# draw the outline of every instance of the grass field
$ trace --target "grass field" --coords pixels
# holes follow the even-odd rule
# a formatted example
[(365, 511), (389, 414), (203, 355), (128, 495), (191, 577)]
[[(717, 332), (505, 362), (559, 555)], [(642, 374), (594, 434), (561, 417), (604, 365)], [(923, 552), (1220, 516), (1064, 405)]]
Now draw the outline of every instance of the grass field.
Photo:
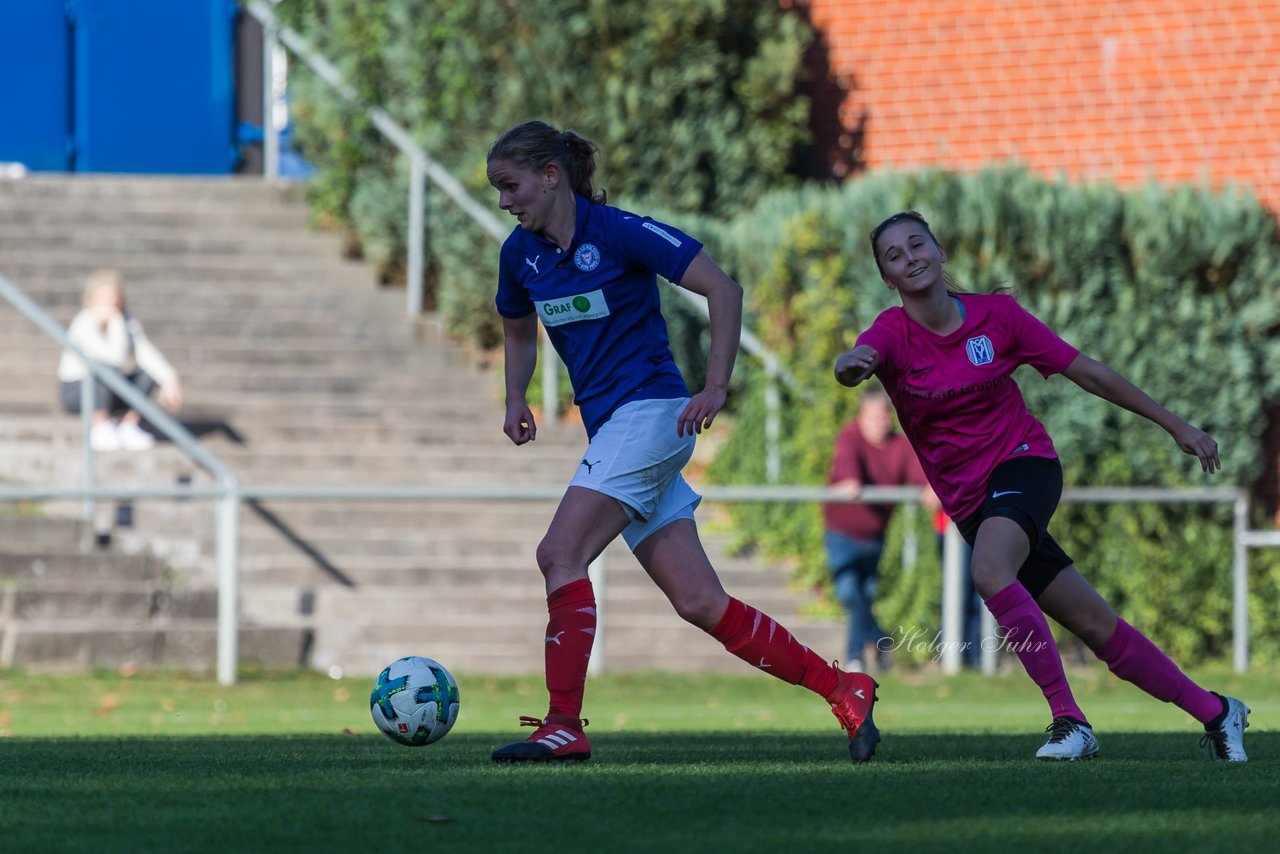
[(541, 679), (500, 679), (459, 674), (463, 714), (451, 735), (429, 748), (401, 748), (374, 730), (368, 711), (369, 679), (330, 680), (315, 674), (248, 675), (234, 688), (176, 675), (0, 676), (0, 851), (561, 851), (954, 851), (1022, 847), (1032, 850), (1270, 850), (1280, 833), (1280, 673), (1238, 675), (1222, 670), (1195, 673), (1206, 685), (1243, 697), (1253, 710), (1247, 746), (1252, 762), (1239, 767), (1207, 761), (1194, 721), (1097, 669), (1074, 671), (1073, 684), (1098, 733), (1103, 757), (1088, 763), (1052, 764), (1032, 760), (1048, 718), (1042, 699), (1024, 675), (890, 675), (882, 679), (877, 719), (885, 737), (874, 763), (851, 765), (843, 735), (823, 702), (805, 691), (756, 674), (698, 677), (651, 674), (593, 679), (586, 703), (595, 758), (574, 767), (495, 766), (487, 760), (490, 749), (520, 736), (515, 718), (546, 710)]

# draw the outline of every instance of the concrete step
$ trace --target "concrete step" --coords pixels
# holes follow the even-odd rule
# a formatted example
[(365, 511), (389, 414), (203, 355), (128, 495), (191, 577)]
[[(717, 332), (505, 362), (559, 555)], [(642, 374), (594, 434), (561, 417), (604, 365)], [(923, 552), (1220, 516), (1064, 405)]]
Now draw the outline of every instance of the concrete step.
[[(501, 434), (502, 411), (497, 399), (479, 394), (484, 389), (478, 380), (475, 395), (468, 398), (437, 392), (425, 381), (413, 396), (380, 395), (377, 391), (367, 391), (357, 387), (345, 394), (300, 390), (295, 393), (214, 388), (183, 383), (184, 397), (191, 402), (191, 409), (237, 421), (242, 429), (250, 429), (253, 424), (271, 421), (278, 423), (320, 423), (344, 418), (349, 424), (389, 425), (398, 423), (402, 425), (441, 419), (450, 421), (455, 428), (474, 430), (482, 435)], [(58, 382), (52, 378), (47, 384), (6, 390), (6, 416), (52, 416), (61, 410)], [(537, 456), (539, 451), (528, 449), (526, 456)], [(498, 389), (490, 387), (495, 396)]]
[[(198, 318), (216, 312), (235, 318), (268, 315), (268, 319), (286, 320), (301, 313), (309, 314), (343, 312), (378, 320), (391, 324), (402, 317), (405, 308), (397, 295), (334, 287), (304, 291), (266, 290), (246, 286), (254, 283), (239, 283), (234, 287), (223, 286), (193, 289), (183, 282), (158, 282), (128, 288), (129, 306), (148, 330), (165, 324), (175, 317), (182, 318), (193, 314)], [(24, 281), (21, 286), (36, 303), (59, 319), (69, 319), (82, 305), (82, 289), (60, 287), (39, 293)]]
[(170, 228), (142, 228), (122, 223), (90, 229), (69, 231), (60, 225), (45, 226), (13, 225), (0, 231), (0, 252), (20, 247), (27, 252), (41, 250), (48, 252), (93, 253), (104, 256), (148, 253), (167, 256), (178, 255), (190, 258), (234, 254), (258, 260), (298, 258), (304, 260), (318, 255), (340, 257), (342, 249), (338, 236), (292, 229), (204, 228), (187, 231)]
[[(267, 456), (232, 453), (231, 447), (217, 454), (242, 483), (261, 485), (286, 485), (309, 488), (341, 488), (350, 485), (374, 486), (464, 488), (502, 484), (552, 487), (565, 484), (579, 464), (580, 456), (565, 454), (517, 457), (496, 446), (491, 456), (447, 457), (447, 449), (422, 445), (416, 451), (380, 457), (354, 453), (345, 459), (330, 456), (280, 453)], [(196, 465), (166, 442), (144, 452), (120, 451), (98, 453), (95, 458), (97, 477), (101, 483), (152, 485), (173, 485), (180, 477), (192, 477)], [(54, 456), (40, 450), (0, 448), (0, 474), (12, 480), (29, 483), (77, 485), (83, 481), (84, 464), (79, 453)]]
[[(446, 398), (459, 396), (468, 391), (479, 391), (473, 378), (463, 377), (445, 366), (407, 371), (374, 371), (358, 372), (344, 366), (330, 372), (318, 372), (264, 365), (247, 371), (196, 365), (191, 371), (182, 366), (179, 372), (184, 390), (208, 395), (234, 393), (284, 395), (326, 395), (346, 398), (357, 396), (370, 399), (405, 397), (421, 397), (421, 403), (447, 403)], [(39, 370), (17, 375), (6, 391), (28, 397), (47, 395), (51, 387), (58, 389), (57, 377), (51, 377), (47, 360)]]
[[(209, 620), (173, 620), (160, 625), (143, 627), (90, 620), (0, 623), (0, 668), (20, 668), (33, 672), (73, 672), (100, 667), (172, 668), (204, 673), (212, 671), (216, 659), (217, 641), (216, 621)], [(294, 667), (305, 665), (313, 637), (307, 629), (242, 626), (238, 633), (239, 656), (241, 664), (259, 663), (269, 667)]]
[[(341, 530), (366, 531), (383, 527), (388, 535), (406, 531), (420, 531), (429, 536), (437, 536), (444, 533), (464, 533), (519, 530), (545, 530), (554, 512), (554, 503), (547, 501), (508, 501), (452, 502), (445, 500), (419, 502), (357, 501), (268, 501), (261, 504), (270, 515), (285, 525), (334, 531)], [(134, 502), (135, 524), (161, 529), (170, 524), (185, 525), (191, 522), (191, 504), (153, 501)], [(261, 519), (253, 509), (246, 507), (241, 516), (243, 530), (247, 531), (256, 526), (264, 530), (270, 529), (269, 523)]]
[(0, 200), (7, 201), (45, 199), (56, 200), (67, 205), (108, 209), (101, 203), (110, 202), (122, 206), (137, 202), (152, 203), (160, 199), (187, 210), (198, 210), (229, 207), (235, 209), (253, 205), (269, 205), (278, 207), (286, 203), (299, 204), (306, 193), (302, 185), (282, 187), (273, 186), (257, 178), (244, 176), (204, 177), (76, 173), (72, 175), (29, 175), (21, 180), (0, 182)]
[[(320, 256), (292, 258), (273, 258), (269, 255), (236, 256), (172, 255), (70, 250), (53, 255), (46, 249), (35, 250), (10, 243), (4, 245), (5, 275), (32, 294), (42, 293), (58, 282), (79, 283), (93, 270), (108, 266), (121, 270), (127, 287), (153, 281), (215, 283), (241, 281), (292, 282), (295, 291), (304, 292), (318, 284), (343, 282), (353, 284), (375, 285), (378, 281), (375, 273), (369, 266), (338, 258)], [(45, 287), (36, 287), (43, 280)], [(38, 283), (27, 284), (29, 279)]]
[(45, 583), (34, 586), (7, 586), (0, 593), (0, 613), (10, 620), (29, 621), (74, 620), (109, 620), (138, 623), (156, 619), (214, 619), (217, 615), (217, 593), (215, 589), (171, 590), (168, 584), (125, 582), (113, 579), (109, 582), (87, 583), (78, 579), (58, 585)]
[(4, 274), (37, 302), (45, 298), (61, 300), (65, 293), (82, 294), (85, 279), (90, 273), (105, 266), (120, 269), (130, 292), (144, 292), (153, 287), (164, 290), (182, 286), (190, 291), (213, 290), (229, 293), (252, 292), (254, 288), (268, 287), (273, 290), (296, 295), (346, 289), (404, 303), (403, 288), (381, 287), (376, 275), (365, 266), (348, 260), (319, 258), (302, 267), (260, 258), (244, 262), (232, 258), (168, 259), (168, 263), (161, 263), (152, 256), (126, 256), (107, 259), (95, 254), (69, 254), (26, 253), (17, 247), (4, 253)]
[[(350, 375), (367, 381), (385, 375), (429, 376), (442, 380), (454, 377), (461, 386), (464, 379), (474, 384), (477, 364), (461, 352), (439, 351), (424, 353), (408, 351), (408, 347), (388, 348), (388, 337), (377, 341), (335, 341), (321, 351), (292, 345), (287, 341), (264, 341), (228, 346), (226, 339), (180, 339), (165, 344), (164, 353), (184, 377), (219, 378), (245, 373), (249, 370), (275, 374), (304, 373), (326, 376)], [(51, 364), (56, 367), (61, 351), (60, 345), (34, 330), (30, 335), (17, 335), (0, 342), (0, 359), (4, 359), (5, 373), (21, 379), (47, 380)], [(480, 375), (494, 374), (480, 366)]]
[(0, 553), (0, 582), (24, 584), (36, 581), (80, 581), (86, 583), (111, 580), (154, 581), (162, 578), (165, 570), (163, 566), (148, 556), (107, 553), (71, 553), (31, 554), (6, 550)]
[[(348, 367), (352, 370), (374, 366), (389, 370), (398, 369), (410, 370), (444, 364), (455, 366), (459, 372), (471, 373), (477, 369), (473, 355), (459, 348), (423, 350), (389, 346), (390, 333), (387, 338), (380, 341), (260, 341), (250, 346), (217, 338), (180, 340), (167, 344), (166, 355), (177, 364), (185, 364), (184, 374), (206, 364), (211, 372), (253, 366), (309, 368), (327, 371)], [(46, 353), (60, 353), (59, 346), (32, 326), (30, 334), (0, 341), (0, 356), (6, 365), (21, 366), (32, 346), (43, 341), (42, 353), (30, 363), (46, 364)], [(481, 373), (494, 373), (493, 369), (482, 369)]]
[[(343, 341), (379, 342), (388, 339), (388, 324), (352, 314), (334, 316), (318, 313), (308, 316), (293, 315), (286, 318), (248, 314), (231, 317), (189, 315), (184, 311), (158, 320), (153, 316), (143, 321), (148, 335), (162, 351), (168, 340), (187, 338), (256, 341), (263, 339), (275, 341), (292, 338), (336, 338)], [(31, 327), (26, 317), (12, 313), (0, 316), (0, 335)], [(71, 320), (70, 313), (65, 317), (56, 317), (65, 324)]]
[[(338, 448), (349, 448), (354, 445), (389, 446), (401, 444), (447, 446), (466, 445), (499, 446), (510, 442), (495, 428), (488, 430), (471, 429), (481, 421), (478, 414), (462, 425), (453, 420), (434, 418), (411, 422), (372, 422), (360, 424), (321, 415), (292, 420), (249, 419), (212, 411), (198, 412), (191, 406), (178, 416), (205, 444), (220, 455), (229, 447), (246, 444), (266, 452), (277, 445), (294, 446), (300, 443), (321, 440)], [(0, 444), (18, 443), (50, 450), (78, 449), (81, 441), (80, 423), (77, 417), (61, 413), (52, 402), (46, 401), (41, 413), (22, 415), (7, 414), (0, 421)], [(572, 451), (586, 446), (585, 438), (579, 425), (540, 425), (536, 449), (528, 453), (541, 453), (543, 447), (558, 446)], [(490, 415), (489, 420), (493, 425), (501, 415)]]
[[(393, 659), (414, 653), (433, 657), (457, 672), (488, 674), (540, 672), (543, 666), (545, 616), (514, 627), (464, 627), (431, 619), (403, 626), (372, 626), (356, 636), (317, 635), (313, 656), (316, 668), (340, 667), (347, 675), (373, 675)], [(747, 663), (728, 652), (708, 634), (678, 619), (662, 622), (613, 619), (606, 615), (596, 637), (603, 665), (608, 672), (664, 671), (745, 673), (751, 668)], [(798, 641), (833, 659), (843, 647), (843, 625), (832, 622), (800, 620), (789, 626)], [(544, 702), (544, 697), (531, 698), (531, 705)]]
[[(317, 622), (376, 621), (388, 626), (412, 625), (425, 620), (457, 620), (461, 625), (475, 622), (506, 626), (531, 619), (533, 623), (546, 623), (545, 598), (540, 576), (532, 572), (530, 582), (504, 588), (492, 583), (459, 589), (427, 588), (415, 590), (393, 587), (387, 588), (327, 589), (318, 594)], [(610, 621), (640, 623), (651, 619), (667, 622), (679, 619), (669, 601), (646, 577), (643, 585), (608, 578), (596, 593), (599, 610)], [(795, 615), (796, 598), (788, 595), (775, 584), (762, 586), (733, 585), (732, 594), (787, 625)]]
[(33, 554), (61, 553), (71, 551), (83, 553), (93, 550), (93, 529), (81, 520), (56, 518), (32, 515), (17, 515), (4, 505), (0, 505), (0, 548), (7, 552), (22, 552)]
[(109, 210), (69, 206), (65, 199), (46, 197), (23, 198), (19, 197), (0, 207), (0, 227), (6, 231), (19, 226), (33, 228), (57, 228), (60, 233), (73, 233), (91, 229), (114, 229), (122, 227), (141, 229), (192, 230), (256, 230), (265, 231), (288, 230), (292, 233), (309, 232), (310, 215), (305, 208), (279, 205), (274, 202), (194, 209), (177, 201), (143, 197), (122, 207)]

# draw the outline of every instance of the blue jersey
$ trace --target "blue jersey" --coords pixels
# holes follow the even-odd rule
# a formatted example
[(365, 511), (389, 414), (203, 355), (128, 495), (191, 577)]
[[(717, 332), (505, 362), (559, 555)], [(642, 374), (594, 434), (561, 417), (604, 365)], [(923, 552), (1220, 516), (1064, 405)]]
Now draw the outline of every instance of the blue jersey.
[(569, 373), (588, 436), (592, 436), (617, 408), (634, 400), (684, 397), (690, 394), (671, 353), (655, 273), (677, 284), (703, 245), (670, 226), (577, 196), (575, 233), (567, 252), (546, 238), (517, 226), (501, 249), (496, 307), (502, 316), (515, 319), (537, 312)]

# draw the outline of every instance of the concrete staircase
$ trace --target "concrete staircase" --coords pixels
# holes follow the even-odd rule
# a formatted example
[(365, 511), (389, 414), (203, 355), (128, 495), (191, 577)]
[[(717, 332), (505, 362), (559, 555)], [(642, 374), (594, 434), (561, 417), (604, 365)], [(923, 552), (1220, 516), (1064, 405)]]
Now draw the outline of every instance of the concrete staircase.
[[(17, 666), (78, 670), (101, 666), (155, 667), (205, 670), (216, 654), (216, 591), (208, 585), (178, 583), (163, 563), (148, 554), (128, 555), (100, 546), (91, 525), (73, 520), (18, 515), (9, 510), (0, 519), (0, 670)], [(243, 659), (277, 667), (301, 665), (308, 645), (306, 629), (246, 626), (238, 635)]]
[[(564, 485), (578, 464), (585, 437), (577, 425), (541, 423), (536, 445), (517, 449), (502, 435), (501, 374), (446, 338), (433, 320), (408, 321), (402, 291), (379, 288), (368, 266), (342, 258), (339, 238), (308, 231), (299, 192), (275, 189), (256, 181), (106, 177), (41, 177), (0, 184), (0, 270), (65, 323), (76, 312), (85, 275), (99, 266), (116, 266), (125, 273), (130, 306), (182, 376), (188, 406), (180, 416), (246, 485)], [(419, 502), (314, 500), (247, 505), (242, 514), (241, 607), (245, 629), (294, 639), (293, 657), (317, 668), (369, 674), (401, 655), (422, 653), (469, 672), (524, 673), (541, 671), (545, 601), (532, 553), (554, 509), (550, 502)], [(74, 486), (82, 476), (78, 420), (56, 409), (56, 346), (6, 304), (0, 306), (0, 479)], [(608, 550), (600, 649), (606, 669), (739, 670), (745, 666), (677, 617), (620, 541)], [(151, 568), (126, 570), (205, 603), (214, 579), (212, 502), (146, 500), (132, 506), (132, 525), (113, 530), (113, 548)], [(801, 619), (784, 570), (730, 557), (712, 537), (707, 547), (730, 592), (783, 620), (802, 640), (829, 657), (842, 648), (840, 624)], [(104, 484), (208, 483), (209, 479), (171, 445), (163, 442), (150, 452), (100, 454), (96, 477)], [(62, 607), (52, 592), (30, 615), (54, 630)], [(43, 508), (45, 516), (75, 517), (79, 506), (53, 502)], [(263, 640), (256, 656), (271, 664), (290, 657)], [(66, 534), (68, 553), (84, 555), (80, 529)], [(41, 663), (14, 650), (13, 665)]]

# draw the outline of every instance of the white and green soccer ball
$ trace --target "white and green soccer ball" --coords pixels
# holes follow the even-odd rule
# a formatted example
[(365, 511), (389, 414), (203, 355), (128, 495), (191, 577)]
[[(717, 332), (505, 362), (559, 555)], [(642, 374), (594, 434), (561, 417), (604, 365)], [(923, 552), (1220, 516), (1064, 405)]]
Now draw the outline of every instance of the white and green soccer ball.
[(459, 709), (459, 691), (456, 681), (446, 668), (435, 660), (419, 656), (408, 656), (393, 662), (380, 673), (373, 688), (370, 699), (371, 714), (375, 723), (382, 732), (397, 743), (410, 746), (424, 746), (437, 741), (447, 734), (457, 720)]

